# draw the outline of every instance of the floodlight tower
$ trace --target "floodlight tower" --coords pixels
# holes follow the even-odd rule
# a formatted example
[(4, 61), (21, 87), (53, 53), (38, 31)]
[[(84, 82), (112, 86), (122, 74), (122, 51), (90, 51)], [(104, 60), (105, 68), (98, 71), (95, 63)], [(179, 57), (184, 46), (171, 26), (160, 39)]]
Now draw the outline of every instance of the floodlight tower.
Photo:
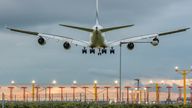
[(97, 87), (98, 81), (96, 79), (94, 82), (94, 98), (96, 103), (98, 100), (98, 96), (97, 92), (98, 86)]
[(24, 86), (20, 88), (23, 90), (23, 100), (25, 103), (26, 99), (26, 91), (27, 87)]
[(87, 98), (87, 89), (90, 87), (85, 86), (81, 88), (85, 89), (84, 90), (84, 102), (86, 102)]
[(31, 84), (32, 82), (32, 101), (34, 101), (35, 93), (35, 82), (36, 84), (35, 80), (32, 80)]
[(119, 99), (119, 90), (120, 86), (119, 88), (119, 82), (117, 80), (115, 81), (114, 82), (116, 90), (116, 96), (117, 102), (120, 102), (118, 101), (122, 99)]
[(10, 101), (14, 100), (13, 99), (13, 88), (14, 90), (13, 84), (14, 86), (15, 82), (16, 81), (12, 80), (11, 83), (12, 86), (8, 87), (10, 91)]
[(106, 90), (106, 101), (109, 101), (109, 90), (110, 86), (106, 86), (104, 87)]
[(136, 93), (137, 99), (136, 97), (136, 102), (139, 103), (139, 93), (140, 89), (139, 91), (140, 85), (140, 79), (135, 79), (133, 80), (137, 81), (137, 88)]
[(35, 86), (36, 92), (36, 101), (39, 101), (39, 91), (40, 87), (39, 86)]
[[(58, 81), (54, 80), (52, 82), (53, 87), (58, 83), (56, 82)], [(52, 93), (52, 102), (54, 99), (54, 95)]]
[(64, 99), (63, 92), (64, 94), (64, 88), (66, 87), (63, 86), (61, 86), (59, 87), (61, 91), (61, 96), (60, 94), (61, 98), (61, 101), (65, 100)]
[(172, 86), (167, 86), (166, 89), (167, 87), (168, 91), (167, 103), (171, 103), (172, 102), (171, 99), (171, 92)]
[(71, 87), (73, 90), (73, 101), (75, 101), (75, 90), (77, 87), (76, 88), (77, 82), (75, 79), (73, 82), (73, 86)]
[(125, 86), (127, 93), (127, 102), (129, 105), (129, 89), (132, 87), (128, 86)]
[(175, 68), (175, 70), (176, 72), (181, 74), (183, 77), (183, 87), (184, 91), (183, 89), (184, 99), (184, 105), (186, 105), (186, 77), (188, 73), (192, 72), (192, 66), (191, 69), (187, 70), (186, 69), (182, 70), (181, 71), (177, 65)]

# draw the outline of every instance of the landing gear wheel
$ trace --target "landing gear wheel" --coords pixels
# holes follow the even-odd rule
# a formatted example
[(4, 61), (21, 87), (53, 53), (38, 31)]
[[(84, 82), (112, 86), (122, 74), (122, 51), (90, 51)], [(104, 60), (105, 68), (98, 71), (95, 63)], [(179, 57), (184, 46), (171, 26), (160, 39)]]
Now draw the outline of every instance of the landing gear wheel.
[(114, 51), (113, 46), (110, 50), (110, 54), (115, 54), (115, 49)]
[(83, 49), (82, 50), (82, 54), (87, 54), (87, 49), (85, 48)]
[(90, 54), (95, 54), (95, 49), (91, 48), (90, 50)]
[(104, 48), (103, 50), (102, 48), (102, 52), (101, 50), (102, 54), (107, 54), (107, 50)]

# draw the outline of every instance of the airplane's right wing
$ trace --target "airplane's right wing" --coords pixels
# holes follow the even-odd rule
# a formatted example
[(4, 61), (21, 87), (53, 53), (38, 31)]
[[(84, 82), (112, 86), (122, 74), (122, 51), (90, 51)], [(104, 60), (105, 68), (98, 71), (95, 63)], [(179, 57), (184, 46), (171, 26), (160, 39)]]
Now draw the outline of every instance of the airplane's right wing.
[(139, 41), (139, 40), (143, 40), (153, 38), (158, 38), (160, 36), (164, 36), (176, 33), (187, 31), (187, 30), (191, 28), (182, 28), (184, 29), (180, 29), (167, 32), (158, 33), (147, 35), (139, 36), (128, 38), (123, 39), (115, 41), (109, 42), (108, 41), (107, 46), (111, 47), (119, 45), (122, 43), (126, 43), (133, 42), (133, 43)]
[(90, 45), (89, 42), (81, 40), (78, 40), (71, 38), (63, 36), (55, 35), (51, 34), (41, 33), (29, 31), (18, 29), (11, 28), (7, 27), (7, 29), (11, 30), (11, 31), (23, 33), (27, 34), (41, 37), (46, 38), (53, 39), (61, 41), (66, 41), (73, 44), (85, 47), (88, 47)]

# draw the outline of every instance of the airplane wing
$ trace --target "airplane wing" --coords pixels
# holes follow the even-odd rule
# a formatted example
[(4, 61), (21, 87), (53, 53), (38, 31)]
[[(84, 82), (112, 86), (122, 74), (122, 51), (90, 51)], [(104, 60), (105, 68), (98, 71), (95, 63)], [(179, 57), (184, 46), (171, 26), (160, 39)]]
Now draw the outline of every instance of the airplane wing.
[(124, 43), (133, 42), (133, 43), (138, 41), (141, 40), (153, 38), (157, 37), (164, 36), (176, 33), (187, 31), (187, 30), (191, 28), (183, 28), (185, 29), (180, 29), (172, 31), (166, 32), (158, 33), (147, 35), (140, 36), (128, 38), (123, 39), (115, 41), (109, 42), (108, 41), (107, 46), (111, 47), (116, 46), (121, 44), (119, 43)]
[(71, 38), (63, 36), (55, 35), (51, 34), (41, 33), (30, 31), (29, 31), (18, 29), (11, 28), (7, 27), (7, 29), (9, 29), (11, 31), (23, 33), (36, 36), (42, 37), (46, 38), (53, 39), (61, 41), (66, 41), (73, 44), (85, 47), (88, 47), (90, 45), (89, 42), (81, 40), (78, 40)]

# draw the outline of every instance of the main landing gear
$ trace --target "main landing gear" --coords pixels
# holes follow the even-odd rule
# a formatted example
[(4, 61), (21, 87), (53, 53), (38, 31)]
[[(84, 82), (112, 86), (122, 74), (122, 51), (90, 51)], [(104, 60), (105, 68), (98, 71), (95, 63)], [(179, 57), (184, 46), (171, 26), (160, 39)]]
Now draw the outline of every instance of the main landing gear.
[[(107, 52), (108, 52), (106, 48), (101, 48), (103, 49), (99, 48), (98, 51), (98, 55), (107, 54)], [(90, 49), (89, 50), (90, 55), (91, 54), (95, 54), (96, 53), (96, 49), (92, 48)], [(109, 50), (109, 54), (115, 54), (115, 51), (113, 47)], [(87, 54), (88, 52), (86, 48), (84, 47), (82, 50), (82, 54)]]

